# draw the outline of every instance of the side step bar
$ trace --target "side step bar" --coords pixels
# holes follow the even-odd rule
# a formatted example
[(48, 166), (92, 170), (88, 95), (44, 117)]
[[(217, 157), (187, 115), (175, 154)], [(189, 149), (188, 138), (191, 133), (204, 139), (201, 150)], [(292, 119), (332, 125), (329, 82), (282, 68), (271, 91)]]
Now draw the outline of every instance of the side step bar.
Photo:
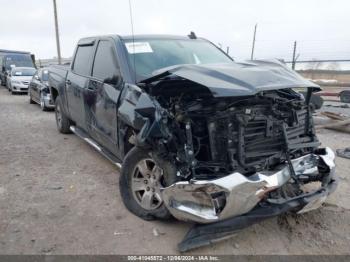
[(114, 164), (119, 169), (121, 169), (121, 161), (113, 155), (98, 144), (92, 139), (91, 139), (89, 135), (81, 129), (77, 127), (74, 126), (70, 126), (70, 130), (79, 137), (85, 141), (89, 144), (94, 148), (106, 158)]

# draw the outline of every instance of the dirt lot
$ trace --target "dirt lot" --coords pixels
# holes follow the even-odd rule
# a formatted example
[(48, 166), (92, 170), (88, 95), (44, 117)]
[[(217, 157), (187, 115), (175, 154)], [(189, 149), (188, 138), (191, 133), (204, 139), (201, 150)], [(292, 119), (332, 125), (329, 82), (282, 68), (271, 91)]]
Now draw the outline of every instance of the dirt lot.
[[(123, 206), (118, 189), (118, 172), (112, 164), (101, 156), (97, 152), (74, 135), (60, 135), (56, 130), (53, 112), (41, 112), (38, 106), (29, 104), (27, 95), (12, 96), (1, 86), (0, 91), (0, 254), (177, 254), (176, 246), (191, 225), (179, 222), (146, 222), (130, 214)], [(350, 240), (350, 182), (349, 178), (350, 160), (337, 158), (338, 172), (341, 184), (322, 209), (298, 216), (290, 215), (272, 219), (248, 228), (229, 240), (217, 244), (213, 246), (194, 250), (194, 254), (350, 254), (349, 246)], [(325, 145), (335, 149), (350, 145), (350, 135), (324, 130), (318, 135)]]

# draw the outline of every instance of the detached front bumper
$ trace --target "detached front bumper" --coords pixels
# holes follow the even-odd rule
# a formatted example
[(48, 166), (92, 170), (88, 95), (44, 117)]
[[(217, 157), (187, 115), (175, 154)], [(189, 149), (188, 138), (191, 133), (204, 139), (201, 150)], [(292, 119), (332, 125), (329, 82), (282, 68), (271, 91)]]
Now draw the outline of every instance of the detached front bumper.
[(162, 190), (163, 201), (173, 216), (181, 220), (197, 222), (198, 223), (211, 223), (225, 220), (249, 213), (264, 199), (264, 204), (279, 206), (288, 205), (292, 202), (291, 206), (298, 212), (306, 212), (320, 207), (330, 193), (334, 191), (336, 187), (334, 153), (329, 147), (324, 149), (320, 149), (314, 154), (310, 154), (291, 160), (296, 176), (299, 178), (322, 183), (319, 188), (310, 192), (305, 192), (292, 198), (284, 199), (270, 199), (267, 197), (268, 193), (277, 189), (285, 184), (292, 179), (289, 167), (287, 163), (272, 171), (260, 172), (248, 177), (246, 177), (239, 173), (234, 173), (219, 179), (208, 181), (200, 181), (178, 182)]
[(52, 98), (51, 94), (49, 94), (45, 93), (43, 97), (45, 107), (48, 108), (53, 109), (55, 106), (53, 101)]
[[(184, 189), (190, 190), (192, 188), (192, 197), (190, 197), (189, 191), (184, 191), (181, 199), (168, 196), (166, 204), (175, 216), (185, 219), (190, 219), (203, 224), (196, 224), (186, 235), (182, 241), (178, 246), (180, 252), (184, 252), (192, 249), (211, 244), (230, 237), (242, 229), (269, 218), (274, 217), (287, 212), (303, 213), (320, 207), (326, 199), (328, 195), (335, 191), (338, 182), (335, 175), (334, 153), (330, 148), (319, 149), (318, 154), (311, 154), (292, 161), (297, 176), (314, 176), (322, 170), (324, 172), (327, 166), (329, 171), (319, 176), (321, 180), (321, 186), (310, 192), (305, 192), (295, 197), (278, 201), (274, 201), (267, 199), (259, 204), (254, 202), (259, 201), (262, 192), (266, 192), (283, 184), (290, 179), (290, 175), (285, 168), (268, 175), (256, 174), (255, 179), (242, 180), (238, 185), (246, 185), (239, 190), (233, 185), (231, 180), (225, 180), (226, 184), (224, 185), (216, 180), (205, 183), (192, 182), (195, 187), (189, 187), (185, 185)], [(230, 187), (232, 191), (227, 191), (227, 203), (229, 208), (223, 213), (215, 213), (211, 206), (203, 206), (209, 202), (198, 203), (193, 201), (203, 192), (210, 195), (207, 189), (213, 186), (222, 190), (226, 190)], [(175, 185), (167, 190), (171, 190), (166, 193), (174, 192)], [(246, 184), (251, 185), (251, 183), (257, 187), (247, 187)], [(252, 207), (253, 207), (249, 212), (241, 213)], [(265, 186), (261, 187), (264, 180)], [(253, 189), (250, 192), (246, 191), (248, 189)], [(201, 183), (203, 187), (198, 187)], [(186, 202), (186, 197), (189, 197)], [(230, 213), (232, 216), (228, 217)]]

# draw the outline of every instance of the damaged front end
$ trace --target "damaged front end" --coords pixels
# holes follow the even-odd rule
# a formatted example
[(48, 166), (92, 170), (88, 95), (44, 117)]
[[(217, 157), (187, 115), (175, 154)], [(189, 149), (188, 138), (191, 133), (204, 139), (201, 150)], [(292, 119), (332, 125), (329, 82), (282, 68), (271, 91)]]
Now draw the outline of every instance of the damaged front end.
[[(330, 148), (319, 148), (320, 144), (315, 134), (312, 116), (313, 109), (309, 102), (312, 92), (318, 87), (302, 78), (279, 63), (247, 64), (229, 66), (216, 66), (215, 70), (209, 66), (181, 66), (167, 70), (141, 83), (135, 88), (130, 86), (124, 103), (120, 107), (121, 119), (136, 129), (133, 143), (138, 146), (150, 148), (156, 159), (161, 159), (171, 163), (175, 170), (176, 182), (161, 189), (162, 201), (173, 216), (179, 219), (208, 225), (199, 226), (190, 232), (179, 248), (183, 251), (206, 244), (231, 234), (239, 229), (271, 216), (289, 211), (304, 212), (317, 208), (322, 204), (329, 193), (333, 192), (336, 186), (334, 154)], [(309, 88), (308, 97), (305, 98), (291, 87)], [(130, 117), (131, 106), (134, 115)], [(240, 71), (242, 78), (232, 76), (237, 76)]]
[[(328, 147), (326, 149), (291, 160), (294, 171), (296, 180), (293, 179), (290, 166), (286, 163), (276, 168), (275, 170), (258, 172), (248, 177), (236, 172), (221, 178), (207, 181), (203, 180), (193, 180), (185, 182), (178, 182), (167, 188), (163, 189), (163, 198), (168, 208), (173, 215), (178, 218), (201, 223), (209, 223), (244, 214), (250, 211), (261, 201), (273, 204), (283, 204), (293, 199), (301, 199), (310, 194), (308, 191), (302, 191), (302, 186), (298, 185), (296, 181), (304, 183), (320, 182), (320, 187), (316, 190), (329, 188), (335, 182), (333, 178), (334, 170), (334, 154)], [(300, 206), (299, 212), (305, 212), (319, 207), (326, 198), (323, 198), (310, 204), (305, 202), (305, 206)]]

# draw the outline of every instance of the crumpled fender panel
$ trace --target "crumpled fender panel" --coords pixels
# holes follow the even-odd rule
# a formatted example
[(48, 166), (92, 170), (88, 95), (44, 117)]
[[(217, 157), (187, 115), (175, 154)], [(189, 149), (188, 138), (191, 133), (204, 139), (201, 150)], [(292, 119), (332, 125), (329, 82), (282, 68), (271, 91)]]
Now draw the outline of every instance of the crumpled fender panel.
[(148, 137), (157, 138), (164, 137), (166, 134), (165, 128), (162, 124), (162, 118), (163, 110), (158, 103), (158, 102), (153, 99), (146, 93), (137, 86), (127, 84), (124, 89), (123, 99), (118, 111), (118, 117), (120, 121), (138, 131), (138, 139), (140, 143), (144, 142)]

